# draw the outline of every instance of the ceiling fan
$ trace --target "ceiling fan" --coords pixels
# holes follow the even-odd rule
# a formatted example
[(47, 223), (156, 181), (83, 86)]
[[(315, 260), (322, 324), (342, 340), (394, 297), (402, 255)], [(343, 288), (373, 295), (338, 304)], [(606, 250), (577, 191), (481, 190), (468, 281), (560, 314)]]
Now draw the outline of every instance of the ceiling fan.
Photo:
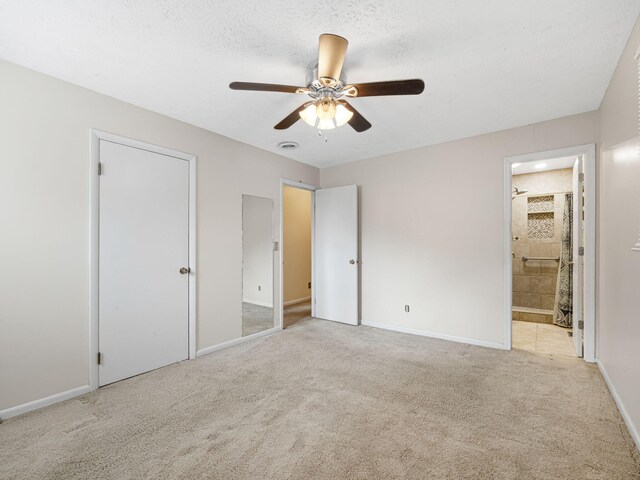
[(347, 84), (342, 69), (348, 44), (347, 40), (341, 36), (330, 34), (321, 34), (319, 40), (318, 64), (309, 72), (306, 87), (272, 84), (241, 82), (233, 82), (228, 86), (234, 90), (262, 91), (307, 94), (312, 100), (305, 103), (275, 125), (275, 129), (282, 130), (290, 127), (301, 118), (304, 122), (321, 130), (333, 129), (348, 123), (356, 132), (364, 132), (372, 126), (345, 98), (397, 95), (416, 95), (424, 92), (424, 80), (416, 79), (353, 84)]

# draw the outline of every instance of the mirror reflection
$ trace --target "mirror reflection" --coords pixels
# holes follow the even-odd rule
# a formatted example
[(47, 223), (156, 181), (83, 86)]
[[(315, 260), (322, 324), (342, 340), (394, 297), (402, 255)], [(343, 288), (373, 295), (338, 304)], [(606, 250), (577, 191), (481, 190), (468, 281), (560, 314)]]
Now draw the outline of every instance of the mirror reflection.
[(248, 336), (274, 327), (273, 284), (273, 200), (266, 198), (248, 195), (242, 195), (242, 336)]

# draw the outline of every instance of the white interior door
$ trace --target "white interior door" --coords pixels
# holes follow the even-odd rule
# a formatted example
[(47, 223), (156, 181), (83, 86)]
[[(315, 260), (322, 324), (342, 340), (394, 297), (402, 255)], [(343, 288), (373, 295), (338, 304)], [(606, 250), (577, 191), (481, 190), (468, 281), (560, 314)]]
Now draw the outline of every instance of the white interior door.
[(579, 156), (574, 165), (573, 172), (573, 223), (572, 227), (573, 259), (573, 279), (572, 283), (573, 299), (573, 310), (572, 314), (573, 326), (573, 339), (577, 357), (583, 357), (583, 262), (584, 258), (583, 225), (583, 179), (582, 175), (583, 171), (583, 157)]
[(358, 324), (358, 202), (356, 185), (338, 187), (316, 190), (315, 195), (315, 292), (315, 317), (354, 325)]
[(100, 145), (100, 161), (102, 165), (100, 180), (99, 289), (99, 348), (101, 359), (99, 370), (99, 385), (104, 385), (188, 358), (188, 273), (180, 273), (181, 267), (188, 268), (189, 220), (189, 166), (186, 160), (101, 140)]

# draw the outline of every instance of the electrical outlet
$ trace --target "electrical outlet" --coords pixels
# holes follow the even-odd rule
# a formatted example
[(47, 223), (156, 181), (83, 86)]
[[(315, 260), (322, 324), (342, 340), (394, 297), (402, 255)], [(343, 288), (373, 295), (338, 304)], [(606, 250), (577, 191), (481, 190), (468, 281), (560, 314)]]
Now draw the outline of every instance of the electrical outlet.
[(308, 282), (308, 289), (311, 289), (311, 282)]
[(258, 291), (261, 291), (261, 287), (262, 286), (258, 285)]
[(405, 305), (404, 310), (405, 308), (405, 312), (409, 312), (410, 310), (410, 309), (409, 305)]

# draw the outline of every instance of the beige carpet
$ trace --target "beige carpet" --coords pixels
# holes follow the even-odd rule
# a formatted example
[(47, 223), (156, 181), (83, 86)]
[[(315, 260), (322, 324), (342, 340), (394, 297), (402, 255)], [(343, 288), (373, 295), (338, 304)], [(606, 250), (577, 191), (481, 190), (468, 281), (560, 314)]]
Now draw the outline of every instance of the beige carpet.
[(639, 479), (640, 473), (638, 453), (596, 368), (573, 358), (547, 356), (521, 351), (504, 352), (363, 327), (355, 327), (308, 319), (272, 336), (111, 385), (87, 395), (7, 421), (0, 426), (0, 479), (372, 479)]

